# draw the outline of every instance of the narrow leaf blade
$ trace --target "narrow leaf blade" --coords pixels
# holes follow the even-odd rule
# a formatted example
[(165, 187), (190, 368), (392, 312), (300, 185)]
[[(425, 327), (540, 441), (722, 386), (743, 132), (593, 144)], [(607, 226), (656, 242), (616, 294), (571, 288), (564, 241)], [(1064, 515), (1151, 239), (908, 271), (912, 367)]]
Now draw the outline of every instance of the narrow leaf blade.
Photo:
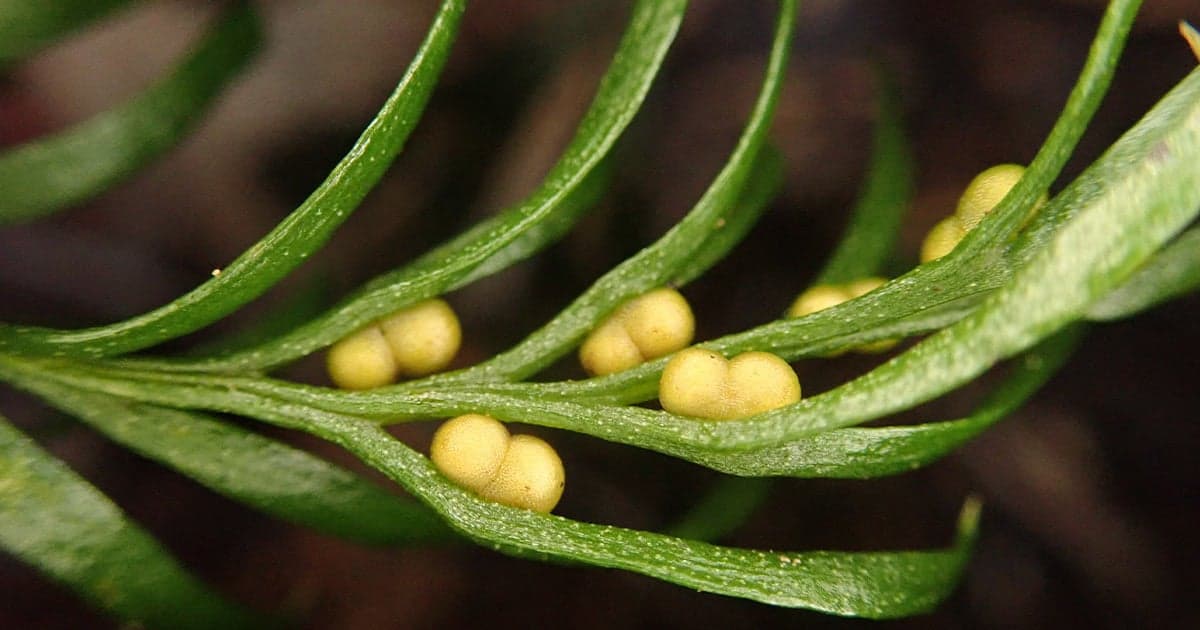
[(155, 540), (125, 517), (104, 495), (0, 417), (0, 546), (76, 592), (83, 598), (124, 620), (159, 627), (194, 628), (231, 627), (255, 627), (264, 621), (218, 597), (186, 572)]
[(64, 412), (73, 415), (120, 444), (176, 470), (215, 491), (280, 518), (330, 534), (365, 543), (394, 545), (446, 541), (452, 537), (440, 519), (422, 506), (392, 495), (362, 478), (299, 449), (202, 414), (127, 402), (117, 398), (57, 385), (32, 373), (10, 374), (12, 382), (41, 397)]
[(314, 193), (278, 226), (212, 278), (175, 301), (147, 313), (111, 325), (75, 330), (62, 330), (0, 324), (0, 349), (59, 356), (99, 357), (116, 355), (143, 348), (195, 331), (220, 318), (260, 295), (321, 247), (373, 187), (396, 156), (419, 119), (452, 44), (466, 0), (445, 0), (412, 64), (389, 99), (352, 148)]
[(19, 146), (0, 154), (0, 223), (28, 221), (90, 198), (131, 175), (181, 141), (190, 127), (205, 113), (224, 87), (240, 72), (256, 51), (261, 37), (259, 20), (247, 4), (241, 4), (223, 16), (198, 47), (165, 78), (128, 102), (58, 134)]

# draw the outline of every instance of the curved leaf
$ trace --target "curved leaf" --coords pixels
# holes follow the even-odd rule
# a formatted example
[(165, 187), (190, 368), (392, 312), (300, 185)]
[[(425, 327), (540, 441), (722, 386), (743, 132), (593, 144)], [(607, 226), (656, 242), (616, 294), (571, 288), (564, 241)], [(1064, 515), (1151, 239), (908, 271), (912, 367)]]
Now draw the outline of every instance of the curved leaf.
[(1194, 71), (1053, 203), (1080, 204), (1071, 217), (1007, 284), (993, 294), (974, 312), (874, 371), (832, 391), (735, 426), (717, 426), (697, 441), (719, 448), (740, 448), (778, 444), (810, 433), (865, 421), (925, 401), (974, 377), (999, 360), (1021, 351), (1084, 313), (1090, 304), (1116, 288), (1200, 212), (1200, 70)]
[[(765, 206), (779, 176), (780, 165), (774, 153), (767, 151), (759, 161), (782, 84), (794, 22), (794, 4), (785, 4), (775, 32), (765, 78), (747, 123), (730, 158), (689, 214), (657, 241), (623, 262), (604, 275), (550, 321), (511, 349), (479, 365), (454, 373), (443, 374), (396, 386), (395, 390), (410, 391), (464, 382), (519, 380), (537, 372), (571, 349), (606, 316), (626, 301), (658, 286), (690, 280), (721, 258), (744, 236)], [(753, 176), (748, 196), (740, 205), (737, 200)]]
[(447, 56), (466, 0), (445, 0), (425, 40), (403, 79), (351, 150), (307, 200), (273, 230), (214, 277), (178, 299), (155, 310), (112, 325), (76, 330), (58, 330), (26, 326), (0, 325), (0, 349), (58, 356), (103, 357), (129, 352), (189, 333), (209, 324), (261, 294), (306, 259), (324, 243), (378, 181), (415, 126)]
[(56, 135), (0, 152), (0, 223), (26, 221), (48, 214), (96, 195), (133, 174), (183, 139), (187, 131), (208, 109), (222, 89), (239, 73), (257, 49), (261, 37), (259, 19), (246, 4), (240, 4), (221, 18), (204, 40), (170, 75), (128, 102)]
[(964, 508), (955, 545), (947, 550), (932, 551), (876, 552), (771, 552), (723, 547), (656, 534), (573, 521), (560, 517), (505, 507), (479, 499), (444, 480), (427, 459), (403, 445), (379, 428), (351, 421), (310, 423), (307, 429), (346, 448), (429, 502), (463, 533), (501, 551), (526, 555), (530, 553), (632, 571), (702, 591), (746, 598), (774, 605), (805, 608), (839, 614), (876, 618), (902, 617), (928, 611), (947, 596), (957, 582), (971, 547), (978, 520), (978, 504), (970, 503)]
[(714, 469), (737, 475), (839, 478), (865, 479), (907, 472), (927, 465), (953, 451), (1017, 409), (1063, 366), (1081, 336), (1080, 331), (1070, 329), (1053, 337), (1014, 361), (1013, 372), (967, 419), (903, 426), (837, 429), (817, 434), (782, 445), (749, 451), (698, 454), (693, 461)]
[[(496, 270), (541, 246), (560, 233), (590, 195), (589, 176), (598, 168), (641, 105), (676, 33), (686, 4), (684, 0), (641, 0), (635, 5), (629, 26), (589, 108), (567, 148), (536, 191), (521, 204), (427, 254), (410, 265), (375, 278), (330, 311), (287, 334), (247, 350), (208, 359), (171, 362), (136, 362), (161, 368), (208, 371), (267, 370), (331, 344), (370, 321), (428, 297), (439, 295), (483, 274), (478, 269)], [(536, 236), (521, 236), (537, 230)]]
[(57, 0), (50, 2), (43, 0), (0, 0), (0, 69), (13, 61), (33, 53), (55, 41), (104, 17), (125, 5), (130, 4), (132, 0)]
[(189, 628), (225, 628), (256, 627), (263, 621), (218, 597), (185, 571), (153, 538), (131, 522), (108, 498), (0, 417), (0, 546), (98, 606), (127, 621), (158, 627)]
[(108, 396), (56, 385), (32, 372), (8, 373), (11, 382), (41, 397), (65, 413), (73, 415), (120, 444), (176, 470), (215, 491), (280, 518), (330, 534), (370, 544), (405, 544), (446, 541), (450, 536), (443, 523), (427, 509), (386, 492), (362, 478), (299, 449), (201, 414), (129, 402)]

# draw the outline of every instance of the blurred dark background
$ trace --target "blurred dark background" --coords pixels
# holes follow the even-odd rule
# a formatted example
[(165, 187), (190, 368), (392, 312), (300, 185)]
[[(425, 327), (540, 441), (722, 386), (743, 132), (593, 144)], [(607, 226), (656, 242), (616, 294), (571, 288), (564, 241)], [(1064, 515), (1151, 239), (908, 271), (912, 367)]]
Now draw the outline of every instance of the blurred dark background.
[[(874, 481), (778, 480), (765, 507), (723, 544), (774, 549), (898, 549), (944, 545), (965, 495), (975, 491), (986, 501), (980, 543), (961, 587), (935, 614), (894, 623), (906, 627), (1197, 627), (1200, 501), (1198, 365), (1200, 301), (1191, 296), (1121, 323), (1095, 327), (1068, 367), (1024, 409), (947, 459), (918, 472)], [(925, 2), (824, 0), (803, 3), (791, 68), (772, 134), (787, 159), (787, 182), (767, 215), (733, 255), (684, 291), (698, 313), (701, 340), (774, 319), (813, 276), (841, 232), (866, 162), (873, 114), (872, 60), (882, 58), (896, 71), (918, 170), (918, 190), (892, 272), (911, 268), (920, 239), (977, 171), (998, 162), (1028, 162), (1053, 123), (1087, 52), (1104, 3), (1091, 0)], [(191, 288), (239, 254), (303, 200), (347, 149), (400, 77), (435, 11), (435, 2), (273, 1), (260, 3), (269, 34), (264, 53), (189, 140), (141, 175), (84, 205), (34, 224), (0, 228), (0, 319), (68, 327), (107, 323), (154, 308)], [(237, 505), (110, 443), (27, 396), (0, 387), (0, 410), (107, 493), (201, 576), (240, 601), (301, 612), (317, 628), (516, 626), (619, 627), (855, 627), (869, 624), (699, 593), (633, 574), (517, 561), (482, 549), (367, 549), (292, 527)], [(620, 34), (629, 4), (596, 1), (490, 0), (470, 6), (450, 63), (421, 124), (391, 172), (326, 248), (269, 294), (217, 326), (164, 348), (172, 352), (243, 330), (283, 309), (303, 316), (532, 191), (568, 138)], [(654, 239), (691, 207), (729, 153), (759, 85), (774, 2), (695, 1), (648, 102), (619, 146), (615, 178), (602, 203), (560, 244), (511, 270), (449, 296), (463, 320), (466, 344), (456, 364), (468, 365), (503, 349), (544, 322), (605, 270)], [(145, 2), (0, 75), (0, 147), (59, 129), (124, 100), (170, 65), (213, 15), (213, 2)], [(568, 467), (569, 486), (558, 513), (574, 518), (648, 529), (664, 528), (716, 480), (714, 473), (660, 456), (575, 435), (532, 429), (556, 443)], [(1144, 6), (1109, 96), (1058, 185), (1080, 171), (1197, 63), (1175, 31), (1177, 19), (1200, 19), (1195, 0), (1158, 0)], [(109, 622), (28, 568), (0, 557), (0, 627), (102, 627)], [(799, 362), (806, 395), (819, 393), (871, 368), (881, 357)], [(902, 422), (956, 417), (971, 408), (990, 383), (987, 379), (892, 420)], [(284, 377), (322, 384), (320, 356), (287, 368)], [(397, 429), (397, 435), (424, 450), (432, 427), (422, 423)], [(312, 439), (284, 436), (349, 466), (352, 458)], [(550, 376), (579, 377), (572, 361), (563, 361)]]

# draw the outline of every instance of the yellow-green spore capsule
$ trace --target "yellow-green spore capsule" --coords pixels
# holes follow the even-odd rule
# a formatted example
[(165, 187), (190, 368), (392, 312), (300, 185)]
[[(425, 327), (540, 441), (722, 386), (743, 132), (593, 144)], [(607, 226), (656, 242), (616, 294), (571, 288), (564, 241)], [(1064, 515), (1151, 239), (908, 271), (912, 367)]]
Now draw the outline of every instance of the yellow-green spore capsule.
[(800, 317), (824, 310), (846, 301), (851, 298), (843, 287), (836, 285), (816, 285), (806, 290), (799, 295), (788, 310), (788, 317)]
[(730, 406), (726, 414), (729, 420), (758, 414), (798, 402), (801, 397), (801, 389), (797, 375), (788, 363), (774, 354), (763, 352), (746, 352), (732, 359), (729, 364), (729, 385), (733, 394)]
[(920, 252), (920, 261), (923, 263), (938, 259), (950, 253), (965, 236), (966, 231), (957, 217), (952, 215), (938, 223), (932, 228), (923, 241)]
[(1019, 181), (1025, 170), (1023, 166), (1016, 164), (1000, 164), (984, 170), (970, 182), (958, 202), (955, 213), (965, 231), (974, 229), (986, 214), (990, 212)]
[(467, 414), (449, 420), (440, 426), (434, 435), (430, 453), (431, 460), (444, 475), (459, 485), (477, 492), (495, 478), (509, 448), (510, 434), (502, 423), (489, 416), (478, 414)]
[(408, 377), (420, 377), (442, 370), (453, 360), (461, 344), (461, 330), (458, 318), (450, 306), (442, 299), (428, 299), (397, 312), (379, 321), (379, 326), (391, 349), (399, 374)]
[(504, 459), (492, 480), (478, 491), (481, 496), (505, 505), (545, 513), (551, 512), (561, 498), (565, 485), (565, 473), (561, 460), (554, 448), (539, 438), (528, 435), (516, 435), (511, 438)]
[(675, 354), (665, 367), (660, 381), (659, 398), (664, 409), (672, 413), (711, 420), (730, 420), (757, 414), (799, 401), (801, 394), (799, 381), (789, 364), (773, 354), (761, 352), (747, 352), (728, 361), (718, 353), (700, 348), (690, 348)]
[(385, 338), (377, 326), (371, 325), (340, 340), (331, 347), (326, 358), (327, 370), (332, 380), (339, 388), (357, 390), (374, 388), (391, 383), (396, 376), (397, 367)]
[(691, 342), (694, 334), (694, 316), (685, 298), (676, 289), (660, 288), (629, 301), (602, 322), (588, 337), (580, 347), (579, 355), (582, 366), (592, 375), (606, 375), (634, 367), (645, 361), (660, 357), (685, 347)]

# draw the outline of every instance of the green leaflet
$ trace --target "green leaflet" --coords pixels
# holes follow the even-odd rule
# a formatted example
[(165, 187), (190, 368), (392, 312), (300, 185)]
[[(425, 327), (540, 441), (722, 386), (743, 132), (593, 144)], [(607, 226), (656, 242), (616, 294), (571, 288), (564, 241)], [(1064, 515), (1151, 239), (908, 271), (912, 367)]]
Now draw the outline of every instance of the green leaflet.
[[(640, 107), (677, 31), (686, 3), (682, 0), (642, 0), (635, 5), (629, 26), (588, 110), (580, 123), (575, 136), (537, 190), (524, 202), (401, 269), (377, 277), (329, 312), (282, 336), (247, 350), (211, 359), (152, 365), (161, 368), (213, 371), (265, 370), (285, 363), (333, 343), (365, 323), (426, 298), (438, 295), (484, 275), (478, 269), (496, 270), (543, 246), (563, 231), (590, 196), (589, 189), (598, 183), (588, 177), (597, 169)], [(534, 236), (521, 236), (535, 230), (541, 230)], [(518, 250), (505, 250), (514, 242)]]
[(182, 140), (191, 126), (205, 113), (224, 87), (237, 76), (256, 51), (261, 37), (259, 20), (247, 4), (241, 4), (224, 15), (196, 49), (165, 78), (128, 102), (58, 134), (10, 149), (0, 154), (0, 224), (31, 220), (95, 196), (134, 173)]
[[(880, 273), (884, 263), (892, 253), (901, 222), (908, 205), (913, 185), (912, 160), (905, 137), (897, 90), (885, 68), (879, 64), (876, 75), (877, 115), (868, 170), (845, 234), (814, 283), (841, 284)], [(666, 531), (672, 535), (699, 540), (712, 541), (731, 533), (757, 510), (769, 494), (771, 483), (769, 479), (725, 477), (718, 480), (704, 497)]]
[[(777, 411), (737, 423), (707, 424), (640, 409), (627, 409), (604, 420), (570, 420), (568, 411), (588, 413), (589, 404), (561, 403), (562, 420), (540, 418), (536, 421), (652, 448), (750, 450), (783, 445), (802, 436), (867, 420), (930, 398), (979, 373), (998, 360), (1013, 355), (1082, 314), (1091, 303), (1123, 283), (1152, 253), (1190, 220), (1200, 206), (1200, 141), (1200, 70), (1189, 76), (1075, 183), (1051, 203), (1047, 213), (1068, 216), (1066, 224), (1053, 233), (1009, 283), (984, 299), (984, 303), (953, 325), (867, 375), (831, 391)], [(358, 414), (431, 415), (484, 404), (504, 406), (518, 419), (545, 410), (545, 400), (528, 400), (530, 393), (549, 388), (545, 385), (488, 385), (486, 391), (447, 390), (397, 394), (336, 394), (318, 389), (265, 381), (210, 379), (197, 381), (192, 395), (197, 403), (258, 415), (249, 408), (285, 396), (305, 407), (345, 407)], [(143, 389), (168, 388), (162, 377), (147, 373), (137, 376), (147, 382)], [(262, 402), (249, 402), (249, 388), (264, 394)], [(818, 321), (827, 310), (795, 322)], [(486, 392), (525, 392), (524, 398)], [(218, 404), (224, 389), (233, 392)], [(770, 338), (758, 348), (772, 349)]]
[(377, 182), (400, 149), (419, 118), (451, 46), (465, 4), (464, 0), (445, 0), (423, 44), (398, 87), (350, 151), (306, 201), (274, 229), (215, 276), (168, 305), (113, 325), (77, 330), (58, 330), (25, 326), (0, 325), (0, 349), (47, 355), (89, 357), (110, 356), (142, 348), (192, 332), (217, 320), (264, 292), (319, 248)]
[(1018, 229), (1037, 199), (1048, 191), (1050, 185), (1066, 163), (1107, 91), (1130, 28), (1142, 0), (1112, 0), (1107, 8), (1081, 74), (1053, 128), (1020, 180), (1004, 198), (947, 258), (957, 260), (978, 256), (992, 244), (1010, 238)]
[(1080, 329), (1069, 329), (1054, 336), (1015, 360), (1012, 373), (969, 417), (959, 420), (900, 426), (837, 429), (820, 433), (779, 446), (750, 451), (698, 455), (693, 461), (730, 474), (759, 476), (776, 475), (807, 477), (864, 479), (902, 473), (927, 465), (956, 449), (1017, 409), (1062, 367), (1082, 337)]
[(55, 0), (51, 3), (44, 0), (0, 0), (0, 69), (14, 61), (35, 52), (56, 40), (108, 15), (126, 4), (130, 4), (130, 0)]
[(1015, 354), (1083, 314), (1089, 305), (1121, 284), (1200, 211), (1200, 71), (1193, 71), (1096, 163), (1051, 204), (1073, 209), (1069, 218), (1007, 283), (987, 298), (976, 311), (869, 374), (832, 391), (734, 427), (720, 426), (696, 441), (718, 448), (743, 448), (781, 443), (808, 433), (858, 423), (929, 399), (981, 373), (996, 361)]
[[(758, 160), (747, 184), (748, 192), (742, 202), (734, 205), (735, 193), (724, 186), (718, 202), (700, 205), (659, 240), (605, 274), (550, 321), (511, 349), (473, 367), (400, 384), (389, 389), (397, 393), (480, 382), (518, 380), (532, 375), (571, 350), (610, 313), (626, 301), (664, 284), (680, 285), (694, 278), (721, 259), (746, 233), (765, 208), (779, 181), (781, 164), (771, 151)], [(755, 128), (764, 129), (770, 113), (766, 116)], [(738, 159), (740, 168), (752, 163), (748, 160)], [(717, 179), (713, 187), (728, 181)]]
[[(664, 284), (681, 284), (694, 278), (723, 257), (745, 234), (764, 209), (776, 186), (781, 166), (774, 152), (762, 152), (781, 86), (794, 22), (794, 5), (784, 5), (785, 13), (776, 30), (765, 79), (748, 121), (730, 158), (689, 214), (657, 241), (610, 270), (550, 321), (511, 349), (479, 365), (453, 373), (438, 375), (393, 387), (394, 391), (414, 391), (460, 383), (517, 380), (530, 376), (570, 350), (607, 315), (626, 301)], [(747, 193), (744, 200), (737, 202), (744, 189)]]
[[(559, 517), (508, 508), (476, 498), (443, 478), (424, 457), (392, 438), (380, 426), (359, 419), (268, 399), (252, 415), (280, 426), (304, 431), (339, 444), (391, 477), (443, 515), (454, 528), (479, 542), (518, 555), (566, 559), (633, 571), (693, 588), (785, 606), (798, 606), (842, 614), (875, 617), (899, 617), (928, 610), (949, 593), (965, 561), (977, 521), (973, 509), (965, 509), (957, 545), (945, 551), (854, 553), (822, 552), (768, 552), (727, 548), (655, 534), (577, 522)], [(97, 390), (126, 395), (145, 384), (97, 380), (89, 384)], [(43, 373), (46, 378), (78, 385), (65, 368)], [(151, 387), (149, 391), (169, 397), (170, 389)], [(208, 399), (214, 392), (200, 392), (200, 398)], [(39, 363), (56, 364), (60, 361), (34, 360)], [(14, 362), (7, 359), (3, 363), (11, 368)]]
[(62, 411), (75, 416), (118, 443), (145, 456), (169, 466), (217, 492), (288, 521), (337, 536), (369, 544), (408, 544), (446, 541), (450, 536), (443, 523), (424, 507), (391, 495), (360, 477), (301, 450), (222, 421), (201, 414), (129, 402), (100, 394), (62, 387), (28, 372), (11, 376), (12, 382), (44, 398)]
[(813, 284), (843, 284), (878, 274), (893, 251), (913, 190), (913, 159), (905, 137), (898, 91), (886, 69), (881, 64), (876, 71), (877, 115), (867, 176), (860, 191), (845, 234)]
[(108, 498), (0, 417), (0, 544), (4, 549), (121, 619), (157, 627), (188, 628), (234, 628), (258, 626), (264, 621), (221, 599), (185, 571), (153, 538), (127, 519)]
[(966, 561), (978, 521), (978, 504), (970, 503), (964, 508), (955, 545), (947, 550), (894, 552), (771, 552), (731, 548), (621, 528), (583, 523), (555, 516), (514, 509), (484, 501), (444, 480), (428, 460), (377, 428), (354, 420), (321, 421), (303, 421), (307, 430), (338, 443), (382, 471), (425, 500), (465, 535), (505, 552), (581, 561), (598, 566), (624, 569), (699, 590), (746, 598), (775, 605), (806, 608), (839, 614), (878, 618), (900, 617), (928, 611), (950, 593)]

